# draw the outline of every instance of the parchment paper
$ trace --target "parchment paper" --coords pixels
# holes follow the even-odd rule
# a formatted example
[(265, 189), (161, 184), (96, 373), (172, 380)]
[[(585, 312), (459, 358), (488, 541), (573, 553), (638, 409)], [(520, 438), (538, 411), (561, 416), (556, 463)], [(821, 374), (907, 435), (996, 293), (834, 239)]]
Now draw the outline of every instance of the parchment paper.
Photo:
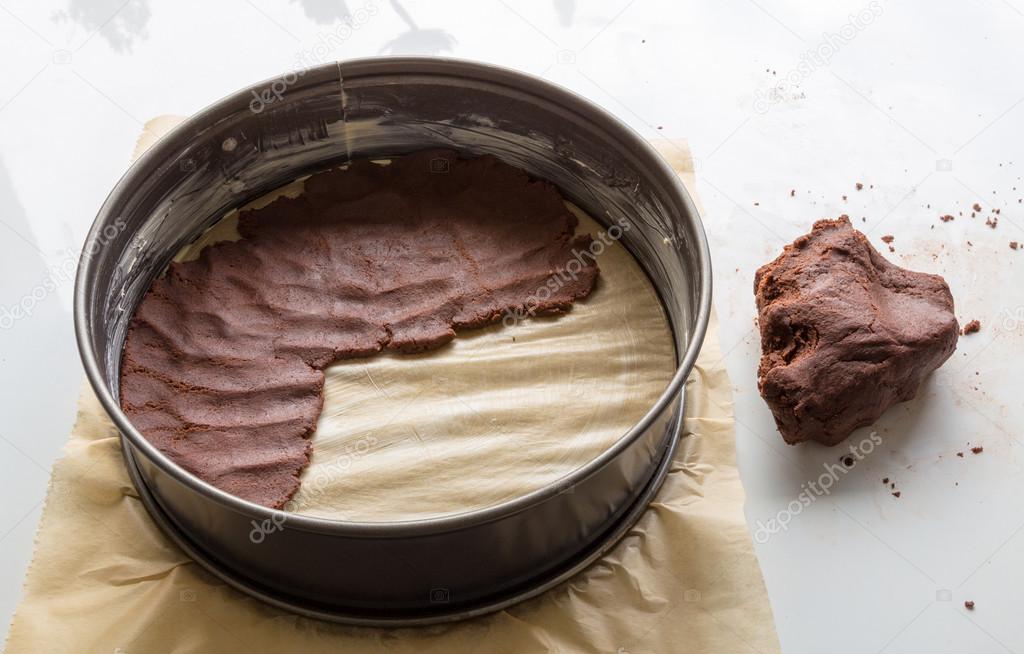
[[(463, 652), (778, 652), (778, 645), (767, 597), (742, 510), (743, 492), (735, 465), (731, 393), (713, 324), (686, 390), (685, 437), (659, 497), (628, 536), (606, 557), (561, 587), (498, 614), (454, 625), (420, 629), (385, 630), (343, 627), (298, 617), (266, 606), (231, 589), (199, 568), (167, 541), (149, 519), (124, 470), (117, 434), (88, 387), (82, 393), (78, 418), (63, 458), (55, 463), (32, 562), (7, 642), (7, 652), (334, 652), (338, 651)], [(496, 328), (458, 337), (451, 349), (423, 356), (431, 362), (398, 368), (396, 360), (349, 362), (333, 368), (327, 391), (341, 408), (322, 418), (313, 447), (319, 449), (295, 508), (307, 513), (364, 517), (433, 513), (438, 506), (468, 508), (493, 503), (521, 490), (514, 484), (491, 482), (479, 497), (462, 498), (471, 490), (454, 479), (456, 468), (437, 461), (452, 456), (470, 460), (443, 430), (451, 417), (480, 421), (464, 431), (479, 434), (497, 416), (490, 436), (506, 444), (520, 438), (530, 441), (526, 451), (501, 459), (502, 476), (523, 475), (521, 483), (532, 485), (563, 474), (615, 433), (610, 416), (598, 413), (592, 422), (569, 416), (571, 448), (560, 453), (558, 438), (546, 439), (539, 427), (501, 420), (499, 408), (532, 396), (509, 398), (525, 375), (540, 388), (544, 379), (562, 392), (579, 387), (589, 391), (606, 376), (619, 384), (638, 383), (638, 389), (615, 400), (625, 413), (651, 391), (639, 377), (657, 373), (664, 354), (656, 327), (665, 328), (660, 306), (637, 324), (633, 316), (604, 324), (596, 315), (614, 310), (623, 288), (637, 295), (635, 308), (643, 310), (645, 278), (635, 279), (627, 262), (602, 263), (602, 276), (616, 270), (592, 298), (561, 319), (531, 321), (509, 329)], [(571, 320), (589, 320), (589, 347), (576, 350), (591, 367), (555, 365), (550, 378), (536, 375), (537, 364), (500, 380), (502, 390), (478, 406), (463, 407), (436, 389), (433, 402), (402, 408), (392, 431), (368, 431), (371, 412), (394, 404), (394, 398), (440, 374), (437, 362), (452, 356), (451, 371), (477, 370), (478, 384), (496, 384), (477, 357), (499, 356), (496, 347), (515, 360), (532, 339), (574, 337), (558, 332)], [(409, 484), (409, 470), (376, 482), (367, 462), (422, 451), (426, 482)], [(602, 340), (602, 331), (627, 325), (639, 330), (633, 342)], [(665, 152), (684, 178), (693, 168), (678, 142)], [(350, 503), (335, 504), (342, 495), (358, 492), (344, 482), (349, 475), (361, 475), (360, 484), (376, 484)], [(138, 152), (175, 122), (165, 118), (149, 123)], [(441, 401), (450, 413), (429, 421), (428, 438), (403, 430), (420, 426)], [(355, 408), (343, 400), (350, 392), (377, 406)], [(468, 451), (494, 455), (494, 449), (483, 443), (466, 443)], [(604, 346), (620, 347), (620, 359), (602, 357)], [(410, 508), (388, 509), (397, 500), (411, 503)], [(654, 334), (650, 352), (640, 336)], [(477, 399), (480, 386), (461, 389)]]
[[(675, 352), (668, 321), (653, 285), (627, 250), (577, 207), (567, 203), (580, 220), (577, 232), (591, 234), (602, 247), (594, 250), (601, 272), (594, 291), (564, 316), (528, 318), (508, 327), (500, 323), (481, 329), (467, 330), (441, 349), (414, 355), (391, 353), (337, 362), (325, 370), (324, 407), (314, 436), (311, 464), (304, 472), (299, 492), (284, 508), (302, 514), (361, 521), (417, 519), (483, 508), (535, 491), (569, 474), (606, 450), (647, 412), (667, 386), (675, 369)], [(205, 247), (219, 241), (239, 239), (236, 211), (230, 213), (177, 255), (176, 260), (194, 260)], [(302, 192), (305, 180), (298, 180), (242, 208), (262, 207), (281, 195), (296, 196)]]

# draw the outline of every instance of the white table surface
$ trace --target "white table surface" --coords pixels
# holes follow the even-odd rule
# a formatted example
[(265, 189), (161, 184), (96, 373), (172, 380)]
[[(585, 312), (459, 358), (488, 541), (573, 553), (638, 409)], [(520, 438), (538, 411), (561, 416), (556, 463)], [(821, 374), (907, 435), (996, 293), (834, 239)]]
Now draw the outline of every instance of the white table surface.
[[(103, 198), (125, 169), (144, 120), (160, 114), (190, 114), (234, 90), (313, 61), (382, 54), (440, 54), (488, 61), (543, 76), (604, 106), (649, 138), (687, 139), (694, 153), (714, 263), (720, 334), (735, 392), (739, 462), (748, 497), (747, 510), (784, 652), (1024, 652), (1024, 450), (1019, 433), (1024, 411), (1017, 360), (1024, 331), (1024, 251), (1011, 251), (1009, 241), (1024, 239), (1024, 0), (864, 2), (608, 0), (434, 2), (347, 0), (358, 26), (342, 43), (332, 39), (347, 8), (341, 0), (248, 1), (78, 0), (63, 2), (1, 1), (0, 8), (0, 371), (3, 389), (0, 468), (7, 500), (0, 509), (0, 607), (4, 626), (17, 601), (53, 460), (66, 440), (83, 375), (73, 338), (70, 309), (76, 253)], [(752, 273), (816, 219), (848, 213), (881, 249), (881, 235), (895, 235), (895, 262), (947, 276), (962, 320), (981, 319), (982, 332), (962, 339), (957, 352), (914, 401), (893, 408), (874, 428), (882, 442), (822, 495), (806, 489), (852, 445), (869, 437), (864, 429), (839, 448), (785, 446), (756, 390), (757, 336), (753, 324)], [(1002, 210), (995, 230), (968, 216), (973, 202)], [(770, 535), (758, 526), (790, 517), (786, 528)], [(13, 306), (31, 306), (31, 316), (5, 318)], [(880, 482), (885, 476), (897, 482), (898, 499)], [(985, 447), (973, 456), (967, 442)]]

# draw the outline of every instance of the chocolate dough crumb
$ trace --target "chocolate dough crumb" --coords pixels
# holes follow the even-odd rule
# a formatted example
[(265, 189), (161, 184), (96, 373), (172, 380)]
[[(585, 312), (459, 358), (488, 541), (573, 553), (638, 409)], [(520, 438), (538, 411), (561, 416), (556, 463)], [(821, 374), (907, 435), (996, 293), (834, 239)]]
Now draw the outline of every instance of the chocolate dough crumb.
[(1009, 243), (1009, 247), (1014, 250), (1018, 250), (1019, 246), (1018, 242), (1016, 241), (1012, 241)]
[(959, 457), (962, 458), (964, 457), (964, 453), (962, 451), (958, 451), (955, 455)]
[(851, 467), (853, 466), (855, 462), (853, 458), (853, 457), (847, 455), (847, 456), (843, 457), (842, 460), (843, 464), (847, 467)]
[(864, 186), (862, 183), (858, 182), (855, 185), (856, 190), (860, 191), (861, 190), (865, 187)]
[(972, 207), (972, 209), (976, 212), (981, 212), (982, 208), (980, 204), (978, 203), (974, 203)]
[(796, 193), (795, 189), (792, 189), (790, 192), (790, 197), (795, 197)]
[(972, 610), (975, 608), (975, 602), (971, 600), (968, 600), (964, 602), (965, 609)]
[(882, 241), (888, 244), (891, 244), (894, 240), (894, 236), (892, 235), (883, 235), (881, 238)]
[(884, 477), (882, 481), (883, 485), (885, 485), (889, 483), (889, 478), (887, 477), (885, 478)]
[(210, 245), (193, 261), (171, 263), (165, 275), (154, 282), (134, 314), (126, 340), (120, 379), (121, 407), (146, 438), (180, 466), (222, 490), (267, 507), (280, 508), (296, 492), (311, 453), (310, 441), (323, 405), (324, 368), (335, 360), (371, 356), (386, 349), (413, 352), (435, 349), (452, 340), (457, 330), (480, 327), (501, 320), (506, 311), (522, 312), (541, 287), (551, 291), (534, 313), (560, 313), (591, 292), (599, 270), (592, 256), (571, 276), (558, 274), (578, 252), (589, 252), (590, 236), (574, 237), (577, 222), (554, 186), (489, 156), (463, 160), (452, 150), (431, 150), (395, 158), (385, 167), (363, 159), (307, 178), (302, 196), (279, 198), (262, 208), (242, 211), (237, 222), (241, 240)]
[(984, 448), (981, 446), (976, 446), (971, 448), (971, 452), (974, 454), (979, 454), (983, 452)]
[(778, 258), (757, 270), (754, 287), (760, 326), (762, 355), (758, 371), (758, 386), (786, 443), (793, 444), (809, 440), (835, 446), (855, 429), (873, 423), (890, 405), (913, 398), (924, 378), (953, 354), (958, 334), (952, 299), (947, 283), (940, 276), (910, 271), (888, 262), (846, 218), (816, 222), (811, 232), (793, 241)]
[(896, 498), (900, 498), (901, 496), (901, 492), (899, 491), (895, 491), (891, 493), (892, 496)]
[(979, 320), (975, 319), (965, 324), (961, 331), (961, 335), (967, 335), (975, 333), (980, 331), (981, 324)]
[(940, 219), (944, 222), (949, 222), (954, 220), (954, 216), (947, 214), (945, 215), (940, 216)]
[(985, 224), (994, 230), (997, 226), (998, 222), (998, 218), (992, 217), (986, 219)]

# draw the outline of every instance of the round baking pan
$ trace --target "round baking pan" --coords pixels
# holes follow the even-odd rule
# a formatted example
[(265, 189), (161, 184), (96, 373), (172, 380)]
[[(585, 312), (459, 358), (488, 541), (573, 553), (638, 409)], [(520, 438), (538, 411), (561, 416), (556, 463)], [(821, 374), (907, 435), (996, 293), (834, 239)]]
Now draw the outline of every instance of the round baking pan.
[[(239, 589), (277, 605), (317, 617), (358, 624), (421, 624), (459, 619), (497, 609), (540, 592), (573, 574), (606, 551), (637, 519), (663, 478), (680, 432), (683, 384), (699, 352), (710, 312), (711, 282), (707, 245), (697, 212), (676, 174), (641, 137), (606, 112), (562, 88), (521, 73), (468, 61), (406, 57), (353, 60), (288, 74), (235, 93), (184, 122), (150, 148), (114, 187), (89, 233), (77, 276), (75, 296), (76, 333), (87, 377), (120, 433), (133, 481), (152, 516), (189, 555)], [(555, 483), (512, 500), (478, 510), (427, 519), (392, 522), (339, 521), (277, 511), (231, 496), (183, 470), (147, 441), (121, 411), (117, 397), (120, 361), (129, 319), (151, 283), (180, 249), (230, 210), (300, 177), (357, 158), (395, 156), (431, 147), (453, 148), (469, 156), (490, 154), (557, 185), (564, 196), (605, 225), (627, 220), (622, 241), (651, 279), (669, 316), (678, 364), (671, 382), (643, 418), (603, 453)]]

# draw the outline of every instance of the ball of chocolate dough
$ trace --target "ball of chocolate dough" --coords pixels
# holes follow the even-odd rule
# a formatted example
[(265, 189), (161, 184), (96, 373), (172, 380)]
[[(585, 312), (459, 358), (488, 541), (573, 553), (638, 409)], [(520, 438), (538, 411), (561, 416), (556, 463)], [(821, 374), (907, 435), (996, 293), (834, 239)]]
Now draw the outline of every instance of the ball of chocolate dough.
[(941, 276), (910, 271), (888, 262), (845, 217), (815, 222), (812, 231), (785, 247), (781, 256), (757, 270), (754, 289), (759, 316), (762, 352), (757, 384), (786, 442), (792, 444), (810, 440), (835, 446), (857, 428), (872, 424), (893, 404), (914, 398), (925, 377), (950, 357), (959, 337), (950, 287)]

